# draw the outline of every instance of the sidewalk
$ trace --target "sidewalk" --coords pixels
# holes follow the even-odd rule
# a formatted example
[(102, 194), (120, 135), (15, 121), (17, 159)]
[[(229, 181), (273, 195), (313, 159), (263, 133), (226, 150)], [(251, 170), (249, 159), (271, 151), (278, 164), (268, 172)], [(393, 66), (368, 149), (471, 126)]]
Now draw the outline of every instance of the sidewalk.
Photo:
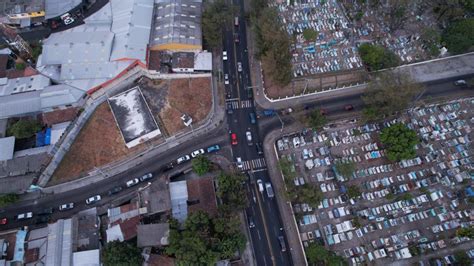
[[(41, 190), (45, 193), (60, 193), (64, 192), (95, 183), (134, 167), (144, 161), (149, 160), (161, 153), (172, 148), (199, 136), (204, 135), (218, 127), (223, 122), (225, 115), (225, 110), (218, 103), (218, 97), (217, 86), (215, 78), (213, 76), (211, 85), (212, 91), (213, 105), (210, 112), (206, 118), (204, 124), (201, 125), (193, 131), (186, 132), (166, 138), (164, 143), (160, 143), (140, 152), (132, 157), (98, 168), (90, 172), (88, 176), (72, 181), (49, 187), (45, 187)], [(62, 155), (63, 156), (72, 143), (73, 137), (63, 149), (66, 149)], [(45, 176), (41, 185), (45, 186), (47, 181)], [(48, 173), (52, 174), (55, 171), (49, 165), (50, 168)], [(136, 80), (133, 78), (127, 78), (127, 80)], [(83, 117), (82, 121), (87, 121), (87, 119)], [(99, 101), (103, 99), (96, 99), (96, 101)], [(60, 162), (59, 158), (55, 159)], [(76, 130), (80, 131), (80, 127)]]
[(278, 160), (274, 145), (276, 140), (282, 135), (294, 132), (301, 128), (301, 124), (295, 123), (290, 126), (285, 128), (282, 133), (279, 128), (268, 133), (265, 137), (263, 145), (265, 158), (269, 175), (275, 191), (276, 191), (275, 195), (283, 224), (285, 229), (286, 235), (290, 249), (292, 259), (294, 265), (308, 265), (306, 260), (304, 251), (300, 237), (300, 233), (297, 224), (297, 222), (294, 216), (292, 207), (289, 201), (287, 201), (282, 192), (286, 189), (285, 184), (278, 165)]

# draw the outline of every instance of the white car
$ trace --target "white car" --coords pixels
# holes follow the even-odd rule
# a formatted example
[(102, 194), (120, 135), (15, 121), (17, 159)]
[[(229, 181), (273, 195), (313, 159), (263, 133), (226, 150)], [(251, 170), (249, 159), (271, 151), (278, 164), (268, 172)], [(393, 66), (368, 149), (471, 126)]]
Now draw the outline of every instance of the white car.
[(75, 21), (69, 13), (67, 13), (65, 14), (60, 17), (62, 21), (63, 21), (65, 25), (68, 25), (74, 22)]
[(193, 151), (191, 154), (192, 158), (194, 158), (205, 153), (204, 149), (200, 149)]
[(86, 200), (86, 204), (89, 204), (87, 205), (95, 203), (101, 200), (101, 196), (100, 195), (96, 195), (92, 197), (91, 197)]
[(241, 157), (237, 157), (236, 160), (236, 162), (238, 169), (243, 169), (243, 165)]
[(153, 177), (152, 173), (148, 173), (144, 175), (139, 178), (141, 182), (145, 181), (152, 178)]
[(263, 183), (261, 179), (258, 179), (257, 182), (260, 193), (261, 192), (265, 191), (264, 190), (264, 188)]
[(74, 208), (74, 203), (66, 203), (68, 204), (63, 204), (59, 206), (59, 210), (62, 211), (68, 210)]
[(225, 74), (224, 77), (224, 81), (225, 85), (228, 85), (229, 83), (229, 78), (228, 74)]
[(177, 159), (177, 164), (181, 164), (185, 162), (190, 160), (192, 158), (188, 155), (185, 155)]
[(252, 135), (250, 131), (246, 131), (246, 137), (248, 144), (248, 145), (252, 145)]
[(226, 61), (228, 59), (227, 55), (227, 51), (223, 51), (223, 52), (222, 56), (224, 61)]
[(131, 187), (136, 185), (140, 182), (138, 178), (134, 178), (134, 179), (127, 181), (126, 184), (127, 187)]
[(242, 66), (241, 62), (238, 62), (237, 64), (238, 72), (242, 72)]
[(33, 214), (32, 212), (26, 212), (28, 213), (24, 213), (17, 215), (16, 219), (19, 220), (29, 219), (32, 218)]

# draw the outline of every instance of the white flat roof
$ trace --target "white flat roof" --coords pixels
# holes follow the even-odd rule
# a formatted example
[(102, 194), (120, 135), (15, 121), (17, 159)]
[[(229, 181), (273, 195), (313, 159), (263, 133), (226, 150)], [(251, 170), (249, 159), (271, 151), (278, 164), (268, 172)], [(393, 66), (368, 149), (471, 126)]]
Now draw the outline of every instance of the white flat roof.
[(9, 160), (13, 158), (14, 148), (15, 141), (15, 137), (11, 136), (13, 137), (0, 138), (0, 161), (2, 161)]

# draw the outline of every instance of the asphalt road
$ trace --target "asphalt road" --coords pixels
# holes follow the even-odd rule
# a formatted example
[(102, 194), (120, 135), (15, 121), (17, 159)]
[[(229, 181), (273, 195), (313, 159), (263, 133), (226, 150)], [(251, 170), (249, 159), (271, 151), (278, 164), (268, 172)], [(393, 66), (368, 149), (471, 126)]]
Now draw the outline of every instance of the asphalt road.
[[(190, 154), (191, 152), (200, 148), (206, 148), (217, 143), (223, 148), (229, 143), (226, 135), (227, 131), (226, 126), (220, 126), (219, 128), (204, 136), (177, 146), (171, 150), (161, 154), (152, 160), (147, 161), (140, 164), (119, 175), (113, 176), (97, 183), (67, 192), (59, 194), (43, 194), (39, 199), (32, 202), (27, 202), (23, 201), (6, 208), (0, 210), (0, 219), (4, 218), (8, 218), (8, 224), (4, 225), (0, 225), (0, 230), (5, 230), (28, 225), (34, 227), (38, 217), (36, 214), (47, 208), (54, 207), (54, 212), (51, 216), (51, 220), (70, 217), (74, 214), (86, 208), (104, 206), (117, 206), (133, 197), (138, 188), (142, 187), (146, 184), (141, 183), (131, 188), (125, 188), (125, 182), (133, 178), (139, 177), (147, 173), (153, 173), (154, 177), (149, 182), (161, 175), (166, 165), (174, 161), (179, 157), (185, 154)], [(102, 195), (102, 200), (96, 204), (86, 206), (85, 199), (95, 195)], [(27, 212), (33, 212), (33, 218), (27, 220), (15, 221), (14, 217), (19, 214)], [(190, 161), (171, 169), (167, 174), (178, 172), (190, 167)], [(60, 205), (73, 202), (75, 206), (73, 210), (59, 212), (58, 208)], [(124, 188), (120, 193), (108, 197), (107, 192), (116, 186), (120, 186)], [(217, 153), (227, 153), (223, 149)]]
[[(256, 226), (249, 229), (257, 265), (292, 265), (289, 252), (283, 250), (277, 237), (282, 236), (286, 239), (284, 231), (276, 201), (273, 197), (269, 197), (266, 189), (260, 193), (256, 181), (260, 179), (264, 185), (271, 182), (267, 172), (263, 153), (259, 154), (256, 147), (258, 143), (262, 143), (258, 128), (258, 122), (252, 123), (250, 113), (256, 114), (256, 110), (253, 99), (250, 77), (249, 58), (247, 53), (246, 22), (243, 15), (244, 11), (243, 1), (233, 0), (232, 4), (240, 7), (240, 13), (237, 27), (233, 18), (232, 25), (227, 25), (223, 40), (223, 50), (227, 52), (228, 58), (224, 63), (224, 74), (228, 75), (229, 83), (226, 87), (227, 97), (226, 104), (228, 125), (230, 130), (229, 137), (231, 133), (236, 133), (238, 145), (232, 145), (232, 150), (234, 162), (240, 157), (243, 163), (241, 170), (249, 175), (249, 181), (247, 185), (247, 193), (250, 205), (246, 210), (246, 215), (249, 221), (252, 220)], [(251, 133), (251, 140), (247, 139), (247, 132)], [(238, 65), (242, 65), (240, 71)]]

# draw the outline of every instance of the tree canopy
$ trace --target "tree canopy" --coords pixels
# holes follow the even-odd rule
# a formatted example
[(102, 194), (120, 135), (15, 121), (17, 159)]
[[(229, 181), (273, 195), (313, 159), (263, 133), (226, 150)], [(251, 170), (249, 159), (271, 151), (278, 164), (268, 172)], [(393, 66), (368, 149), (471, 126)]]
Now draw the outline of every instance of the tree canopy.
[(352, 177), (353, 173), (355, 170), (355, 163), (353, 162), (348, 161), (346, 162), (339, 161), (335, 164), (335, 168), (337, 172), (337, 173), (346, 178), (348, 178)]
[(18, 202), (19, 196), (17, 194), (11, 193), (9, 194), (4, 194), (0, 195), (0, 207), (3, 207), (16, 202), (17, 200)]
[(467, 228), (461, 228), (456, 231), (456, 235), (459, 237), (467, 237), (471, 239), (474, 239), (474, 228), (470, 227), (465, 227)]
[(416, 145), (420, 142), (416, 132), (405, 125), (401, 123), (397, 123), (389, 127), (383, 129), (380, 134), (380, 140), (386, 149), (387, 151), (387, 158), (392, 161), (399, 161), (405, 159), (410, 159), (416, 156), (415, 144)]
[(117, 241), (108, 242), (105, 246), (102, 251), (102, 261), (105, 266), (122, 266), (137, 265), (141, 265), (143, 260), (140, 249), (135, 245), (130, 244), (126, 242), (122, 242), (115, 240)]
[(240, 251), (244, 248), (246, 241), (245, 236), (240, 232), (239, 225), (240, 222), (237, 216), (212, 218), (205, 212), (200, 211), (189, 214), (182, 227), (181, 230), (177, 221), (171, 221), (170, 226), (169, 246), (165, 250), (166, 253), (175, 257), (177, 261), (177, 265), (213, 265), (219, 260), (232, 258), (236, 251)]
[(210, 2), (205, 2), (207, 3), (202, 14), (202, 31), (204, 42), (211, 48), (216, 48), (222, 46), (222, 37), (223, 33), (222, 30), (223, 26), (229, 19), (233, 17), (233, 8), (228, 6), (223, 0), (218, 0)]
[(327, 123), (327, 118), (322, 114), (320, 109), (316, 109), (309, 113), (307, 117), (307, 123), (311, 128), (319, 130), (320, 129)]
[(230, 210), (241, 210), (247, 206), (247, 199), (245, 191), (242, 185), (245, 181), (246, 177), (242, 175), (236, 174), (229, 174), (221, 173), (217, 178), (218, 185), (217, 192), (217, 196), (222, 199), (224, 205), (228, 205)]
[(370, 71), (375, 71), (379, 70), (399, 66), (400, 60), (397, 55), (386, 48), (382, 46), (365, 43), (359, 46), (358, 50), (362, 60)]
[(315, 30), (311, 28), (307, 28), (303, 30), (303, 37), (304, 37), (306, 41), (315, 41), (318, 35), (318, 32)]
[(193, 170), (197, 175), (201, 176), (210, 171), (211, 167), (211, 163), (209, 159), (207, 157), (200, 155), (198, 156), (192, 160), (192, 166)]
[(443, 42), (445, 43), (447, 48), (450, 53), (454, 54), (458, 54), (468, 52), (474, 50), (474, 18), (467, 18), (469, 19), (464, 19), (453, 23), (447, 28), (442, 37)]
[(361, 196), (361, 192), (359, 187), (355, 185), (350, 185), (352, 186), (349, 186), (347, 190), (347, 194), (349, 198), (356, 198), (360, 196)]
[(385, 72), (377, 75), (368, 85), (362, 99), (367, 107), (363, 111), (363, 115), (366, 120), (371, 121), (380, 119), (406, 109), (415, 96), (422, 91), (422, 85), (413, 81), (409, 76), (397, 73), (389, 72)]
[(347, 262), (341, 257), (328, 250), (323, 246), (314, 242), (309, 244), (305, 251), (308, 262), (311, 265), (327, 265), (334, 266), (347, 265)]
[(18, 139), (22, 139), (31, 137), (40, 130), (41, 130), (41, 126), (38, 121), (32, 120), (24, 120), (22, 119), (13, 124), (8, 130), (9, 135), (15, 136)]

